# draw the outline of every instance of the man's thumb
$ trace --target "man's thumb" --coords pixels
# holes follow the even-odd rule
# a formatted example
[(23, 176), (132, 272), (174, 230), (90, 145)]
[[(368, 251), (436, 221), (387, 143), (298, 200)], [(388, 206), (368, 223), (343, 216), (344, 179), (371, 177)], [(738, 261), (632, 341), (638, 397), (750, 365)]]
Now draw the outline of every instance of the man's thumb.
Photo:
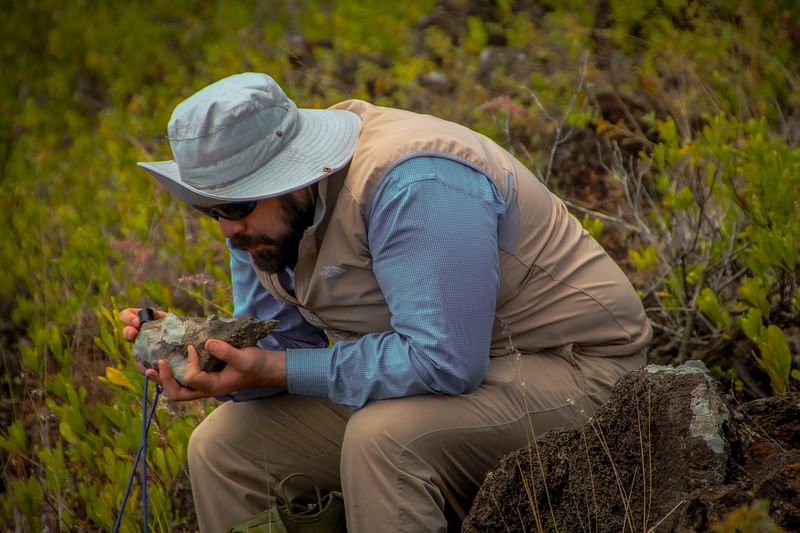
[(215, 357), (223, 361), (228, 362), (231, 358), (234, 347), (227, 343), (219, 340), (212, 339), (206, 342), (205, 347), (208, 352)]

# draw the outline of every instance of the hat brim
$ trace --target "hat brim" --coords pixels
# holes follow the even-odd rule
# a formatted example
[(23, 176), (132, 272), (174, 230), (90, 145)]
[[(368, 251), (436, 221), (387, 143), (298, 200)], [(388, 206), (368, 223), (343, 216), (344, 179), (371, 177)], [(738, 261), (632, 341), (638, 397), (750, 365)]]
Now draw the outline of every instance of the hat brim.
[(298, 109), (299, 131), (283, 150), (257, 170), (226, 185), (209, 189), (199, 189), (181, 180), (178, 164), (174, 161), (136, 163), (149, 172), (175, 197), (191, 205), (206, 206), (263, 199), (283, 195), (308, 186), (343, 168), (351, 159), (355, 150), (361, 125), (361, 118), (349, 111), (325, 109)]

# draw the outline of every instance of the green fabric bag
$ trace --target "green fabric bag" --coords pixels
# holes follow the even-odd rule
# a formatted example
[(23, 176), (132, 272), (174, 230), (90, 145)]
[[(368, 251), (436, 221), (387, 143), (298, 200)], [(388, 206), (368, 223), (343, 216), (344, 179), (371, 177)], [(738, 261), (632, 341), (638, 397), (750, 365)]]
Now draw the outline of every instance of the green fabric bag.
[(236, 524), (227, 530), (227, 533), (289, 533), (281, 520), (277, 505), (275, 505), (266, 511), (262, 512), (247, 520)]
[[(279, 502), (267, 510), (243, 522), (238, 523), (229, 529), (228, 533), (346, 533), (345, 513), (344, 504), (341, 492), (332, 491), (322, 494), (313, 478), (305, 474), (295, 473), (287, 476), (277, 483), (274, 489)], [(286, 496), (285, 486), (288, 481), (296, 477), (303, 477), (311, 481), (316, 492), (318, 502), (311, 504), (302, 504), (293, 501)]]

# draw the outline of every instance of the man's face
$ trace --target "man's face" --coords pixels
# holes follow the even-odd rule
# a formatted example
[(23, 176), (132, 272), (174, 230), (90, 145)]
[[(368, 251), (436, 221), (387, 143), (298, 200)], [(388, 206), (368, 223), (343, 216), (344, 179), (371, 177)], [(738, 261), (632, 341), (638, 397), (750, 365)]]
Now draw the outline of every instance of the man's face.
[[(312, 225), (314, 216), (314, 206), (308, 188), (279, 197), (261, 200), (251, 214), (241, 221), (227, 221), (220, 218), (220, 225), (224, 235), (230, 238), (231, 246), (249, 252), (255, 265), (260, 269), (269, 273), (278, 273), (289, 267), (293, 267), (297, 261), (299, 244), (305, 230)], [(238, 224), (242, 228), (234, 230)]]

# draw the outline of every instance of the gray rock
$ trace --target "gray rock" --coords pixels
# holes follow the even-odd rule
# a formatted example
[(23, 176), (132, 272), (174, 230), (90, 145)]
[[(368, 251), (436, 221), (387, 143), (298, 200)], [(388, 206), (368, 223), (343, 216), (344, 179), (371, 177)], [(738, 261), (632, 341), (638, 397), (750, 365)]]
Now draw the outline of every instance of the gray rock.
[(533, 446), (508, 454), (485, 480), (461, 531), (468, 533), (504, 531), (623, 531), (646, 530), (682, 532), (707, 531), (735, 509), (760, 497), (769, 501), (769, 515), (787, 531), (800, 531), (800, 395), (795, 393), (736, 406), (724, 395), (704, 364), (694, 361), (675, 367), (651, 365), (620, 378), (608, 401), (580, 428), (551, 430), (540, 435)]
[(220, 339), (237, 348), (252, 346), (278, 325), (277, 321), (263, 321), (245, 317), (229, 318), (212, 315), (208, 317), (194, 317), (182, 318), (170, 313), (164, 318), (147, 322), (141, 327), (133, 348), (134, 357), (146, 367), (157, 369), (157, 361), (163, 359), (168, 360), (173, 376), (181, 385), (187, 386), (183, 378), (187, 365), (188, 345), (192, 345), (199, 351), (201, 368), (206, 371), (220, 371), (226, 364), (208, 353), (204, 346), (208, 339)]
[(450, 78), (444, 73), (440, 71), (432, 71), (424, 74), (420, 77), (420, 83), (433, 91), (439, 93), (445, 93), (450, 90), (451, 86)]

